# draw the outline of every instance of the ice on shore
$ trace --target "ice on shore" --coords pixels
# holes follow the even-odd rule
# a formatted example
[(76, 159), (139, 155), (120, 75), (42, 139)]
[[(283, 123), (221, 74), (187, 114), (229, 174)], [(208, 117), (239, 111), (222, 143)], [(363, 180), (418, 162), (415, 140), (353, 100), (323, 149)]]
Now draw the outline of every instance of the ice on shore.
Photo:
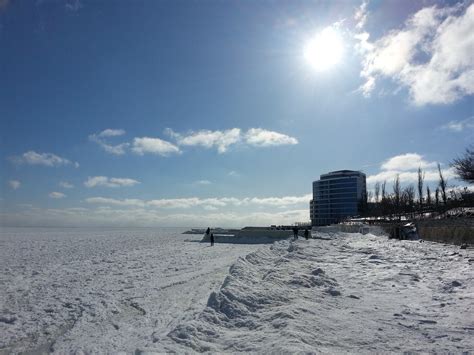
[(182, 236), (178, 230), (131, 230), (94, 231), (82, 230), (47, 230), (30, 232), (10, 230), (0, 233), (0, 352), (19, 352), (23, 351), (68, 353), (75, 352), (179, 352), (317, 352), (334, 353), (349, 352), (420, 351), (453, 352), (474, 351), (474, 281), (472, 249), (462, 250), (458, 247), (434, 243), (391, 240), (369, 234), (317, 233), (312, 240), (280, 241), (271, 245), (217, 244), (213, 247), (198, 242), (202, 236)]

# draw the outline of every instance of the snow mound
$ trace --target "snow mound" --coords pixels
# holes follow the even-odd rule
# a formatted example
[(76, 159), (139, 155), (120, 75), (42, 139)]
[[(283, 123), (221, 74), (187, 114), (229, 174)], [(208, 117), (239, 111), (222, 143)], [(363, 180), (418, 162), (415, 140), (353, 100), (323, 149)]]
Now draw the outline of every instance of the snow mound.
[(336, 233), (326, 234), (318, 232), (319, 239), (314, 240), (280, 241), (268, 248), (263, 248), (240, 259), (232, 266), (220, 289), (211, 293), (205, 308), (195, 319), (180, 324), (161, 341), (159, 351), (192, 352), (321, 352), (325, 353), (389, 351), (439, 352), (474, 350), (474, 321), (470, 315), (474, 299), (473, 276), (467, 256), (448, 257), (452, 247), (439, 244), (389, 240), (382, 236)]
[[(266, 333), (271, 334), (285, 329), (294, 334), (300, 333), (296, 342), (288, 350), (310, 350), (303, 338), (312, 336), (304, 333), (291, 325), (299, 314), (306, 312), (303, 302), (309, 302), (318, 292), (321, 297), (325, 293), (336, 295), (337, 282), (329, 277), (319, 268), (312, 268), (308, 265), (299, 269), (299, 259), (306, 259), (302, 247), (295, 242), (286, 241), (276, 243), (271, 248), (252, 253), (241, 259), (230, 268), (229, 274), (224, 281), (220, 290), (211, 294), (205, 309), (196, 321), (178, 327), (168, 335), (171, 339), (196, 351), (260, 351), (260, 344), (253, 339), (256, 334)], [(224, 332), (226, 340), (223, 344), (219, 344)], [(299, 311), (291, 306), (299, 302)]]

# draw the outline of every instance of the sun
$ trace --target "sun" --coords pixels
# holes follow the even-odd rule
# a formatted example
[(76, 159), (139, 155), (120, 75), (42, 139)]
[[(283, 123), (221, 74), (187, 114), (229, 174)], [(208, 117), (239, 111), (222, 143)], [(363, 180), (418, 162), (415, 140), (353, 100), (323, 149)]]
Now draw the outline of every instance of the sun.
[(332, 27), (327, 27), (310, 39), (304, 47), (304, 58), (315, 70), (320, 71), (328, 70), (338, 64), (342, 59), (344, 50), (343, 41), (337, 30)]

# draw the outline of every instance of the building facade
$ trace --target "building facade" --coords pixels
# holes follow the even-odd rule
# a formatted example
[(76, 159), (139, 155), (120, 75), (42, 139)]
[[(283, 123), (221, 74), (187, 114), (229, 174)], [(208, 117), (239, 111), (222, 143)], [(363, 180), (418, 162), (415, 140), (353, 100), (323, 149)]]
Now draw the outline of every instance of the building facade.
[(366, 189), (366, 177), (364, 173), (358, 171), (344, 170), (340, 170), (321, 175), (319, 180), (313, 182), (313, 198), (310, 202), (310, 217), (313, 226), (319, 226), (337, 223), (346, 218), (360, 214), (362, 206), (366, 203), (367, 194)]

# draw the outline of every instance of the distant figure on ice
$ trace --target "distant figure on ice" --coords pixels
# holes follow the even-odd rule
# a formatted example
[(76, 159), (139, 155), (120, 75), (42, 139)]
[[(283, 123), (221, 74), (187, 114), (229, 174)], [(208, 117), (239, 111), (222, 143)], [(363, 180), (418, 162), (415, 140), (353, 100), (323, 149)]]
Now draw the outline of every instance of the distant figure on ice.
[(210, 232), (210, 228), (208, 227), (205, 233), (207, 237), (208, 235), (209, 237)]
[(293, 229), (294, 238), (295, 240), (298, 239), (298, 229), (299, 228), (295, 227)]
[(211, 232), (210, 238), (211, 246), (214, 246), (214, 236)]
[(304, 232), (304, 236), (307, 241), (309, 238), (309, 232), (307, 228), (305, 228)]

